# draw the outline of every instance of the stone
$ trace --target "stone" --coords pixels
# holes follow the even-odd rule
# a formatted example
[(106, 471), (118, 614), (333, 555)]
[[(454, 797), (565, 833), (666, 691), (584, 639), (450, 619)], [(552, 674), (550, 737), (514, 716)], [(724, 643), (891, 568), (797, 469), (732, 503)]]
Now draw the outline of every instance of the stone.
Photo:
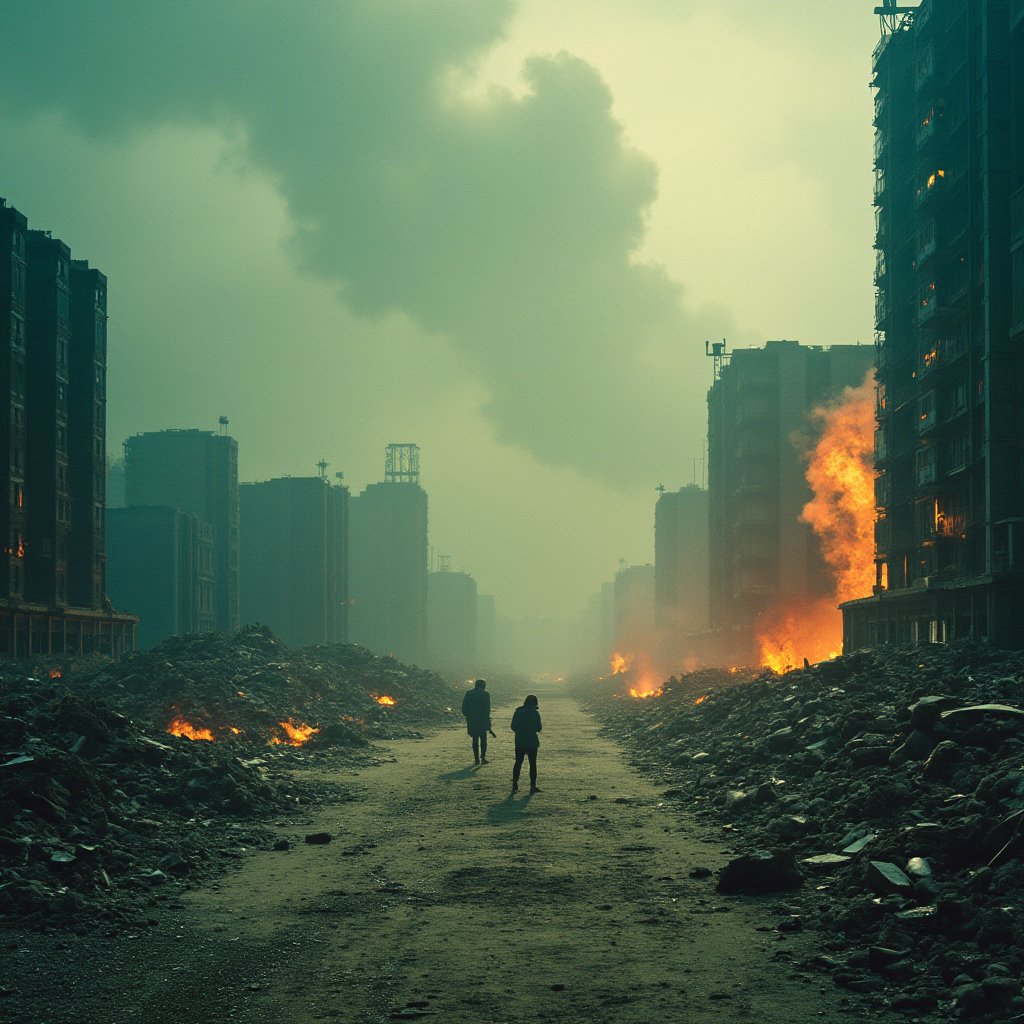
[(930, 733), (920, 729), (915, 729), (910, 732), (905, 741), (891, 752), (888, 760), (891, 765), (897, 766), (912, 761), (920, 761), (925, 759), (934, 746), (934, 740)]
[(961, 703), (954, 698), (947, 696), (932, 695), (920, 698), (916, 703), (909, 708), (910, 715), (909, 724), (912, 729), (930, 733), (939, 720), (943, 711), (950, 709)]
[(878, 861), (870, 861), (867, 870), (867, 880), (869, 885), (873, 890), (881, 895), (893, 894), (903, 896), (910, 896), (913, 891), (913, 884), (904, 872), (893, 863)]
[(911, 857), (908, 861), (904, 872), (912, 879), (932, 878), (933, 873), (930, 861), (924, 857)]
[(962, 748), (952, 740), (943, 740), (935, 746), (924, 763), (923, 774), (929, 779), (940, 779), (948, 777), (962, 756)]
[(825, 873), (847, 865), (853, 861), (851, 857), (837, 854), (825, 853), (802, 858), (800, 862), (810, 871), (816, 873)]
[(331, 842), (334, 836), (329, 832), (323, 831), (305, 835), (305, 843), (312, 845), (323, 845)]
[(877, 839), (877, 835), (871, 833), (856, 840), (843, 847), (841, 852), (846, 855), (853, 856), (860, 853), (869, 845)]
[(719, 892), (754, 894), (788, 890), (800, 887), (803, 882), (803, 876), (796, 864), (793, 854), (787, 851), (760, 851), (735, 858), (720, 870), (716, 888)]

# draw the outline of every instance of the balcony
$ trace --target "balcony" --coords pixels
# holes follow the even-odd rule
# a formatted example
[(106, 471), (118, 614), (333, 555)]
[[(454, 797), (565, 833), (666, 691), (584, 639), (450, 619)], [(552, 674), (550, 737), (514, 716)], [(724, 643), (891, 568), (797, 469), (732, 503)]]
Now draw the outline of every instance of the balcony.
[(930, 462), (918, 466), (916, 479), (919, 488), (927, 488), (935, 485), (937, 481), (937, 468), (934, 462)]
[(878, 206), (882, 205), (883, 200), (886, 190), (886, 173), (884, 167), (875, 167), (875, 173), (874, 196), (874, 205)]
[(882, 331), (885, 329), (888, 316), (888, 303), (886, 291), (878, 290), (875, 296), (875, 325), (877, 330)]
[(922, 149), (935, 140), (939, 139), (942, 120), (940, 112), (933, 109), (919, 123), (916, 133), (917, 148)]
[(946, 172), (944, 168), (935, 168), (915, 191), (915, 208), (920, 209), (933, 199), (943, 194), (946, 186)]
[(877, 250), (876, 252), (874, 276), (873, 279), (876, 287), (880, 286), (885, 279), (887, 272), (887, 262), (886, 255), (884, 250)]

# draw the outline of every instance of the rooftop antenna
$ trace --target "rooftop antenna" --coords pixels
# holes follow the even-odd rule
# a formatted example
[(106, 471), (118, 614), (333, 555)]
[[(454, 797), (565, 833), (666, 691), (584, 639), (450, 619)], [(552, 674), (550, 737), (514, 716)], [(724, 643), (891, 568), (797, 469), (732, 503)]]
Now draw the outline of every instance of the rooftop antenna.
[(321, 458), (317, 463), (318, 477), (320, 479), (326, 480), (327, 476), (327, 469), (329, 464), (325, 459)]
[(882, 36), (894, 35), (903, 27), (909, 27), (910, 19), (903, 17), (908, 15), (912, 17), (917, 8), (899, 5), (897, 0), (881, 0), (881, 6), (875, 7), (875, 12), (880, 18)]
[(706, 355), (713, 359), (713, 381), (718, 381), (720, 377), (724, 365), (728, 364), (730, 357), (726, 352), (727, 346), (726, 339), (722, 338), (721, 342), (712, 343), (706, 339)]
[(665, 494), (666, 489), (663, 483), (659, 483), (655, 489), (659, 494)]
[(420, 463), (419, 446), (412, 443), (393, 443), (386, 446), (385, 481), (392, 483), (405, 483), (418, 484), (420, 475)]
[(438, 555), (438, 571), (446, 573), (451, 572), (452, 560), (452, 556), (445, 554), (443, 555)]
[(337, 471), (334, 475), (335, 479), (339, 482), (339, 486), (344, 479), (345, 475), (343, 471)]
[(226, 436), (229, 421), (227, 416), (222, 415), (218, 417), (218, 422), (220, 429), (220, 436)]

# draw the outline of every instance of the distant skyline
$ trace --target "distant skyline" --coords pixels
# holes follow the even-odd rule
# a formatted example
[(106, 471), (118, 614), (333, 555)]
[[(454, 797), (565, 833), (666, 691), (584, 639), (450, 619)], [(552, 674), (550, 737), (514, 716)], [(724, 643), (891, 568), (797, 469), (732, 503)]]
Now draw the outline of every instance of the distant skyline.
[(385, 444), (413, 440), (421, 446), (432, 546), (496, 597), (499, 616), (572, 619), (619, 564), (652, 562), (655, 486), (675, 489), (699, 478), (710, 370), (703, 339), (726, 337), (735, 347), (787, 336), (809, 344), (872, 343), (871, 54), (879, 30), (872, 3), (636, 0), (429, 0), (311, 5), (245, 2), (197, 5), (59, 0), (39, 6), (0, 0), (9, 52), (0, 69), (0, 194), (110, 279), (109, 453), (133, 433), (181, 426), (215, 430), (224, 414), (239, 445), (241, 480), (312, 474), (323, 457), (355, 492), (382, 478)]

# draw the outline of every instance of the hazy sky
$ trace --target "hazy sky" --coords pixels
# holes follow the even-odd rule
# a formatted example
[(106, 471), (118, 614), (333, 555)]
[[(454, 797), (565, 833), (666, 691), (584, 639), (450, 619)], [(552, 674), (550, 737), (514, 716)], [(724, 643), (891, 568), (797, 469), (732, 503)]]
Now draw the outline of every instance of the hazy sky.
[(215, 428), (223, 414), (239, 443), (241, 479), (312, 474), (323, 456), (355, 492), (382, 476), (384, 445), (395, 440), (420, 443), (433, 546), (497, 597), (499, 615), (572, 617), (619, 563), (653, 561), (653, 488), (691, 483), (706, 434), (707, 336), (744, 346), (783, 336), (817, 344), (871, 342), (871, 53), (879, 31), (870, 0), (371, 0), (334, 3), (171, 0), (0, 0), (5, 52), (0, 71), (0, 194), (110, 277), (109, 451), (134, 432), (172, 427)]

